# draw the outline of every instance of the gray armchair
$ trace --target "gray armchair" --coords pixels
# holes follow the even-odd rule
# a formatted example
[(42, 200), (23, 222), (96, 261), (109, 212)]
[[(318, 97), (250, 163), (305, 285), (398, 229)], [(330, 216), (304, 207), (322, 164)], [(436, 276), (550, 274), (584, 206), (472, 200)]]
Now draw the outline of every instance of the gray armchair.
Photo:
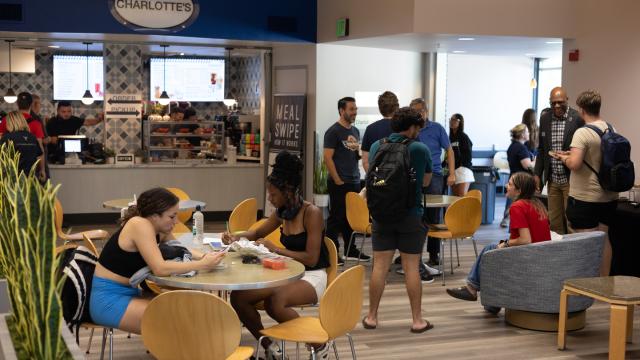
[[(508, 322), (517, 326), (536, 330), (557, 331), (560, 293), (564, 280), (572, 278), (598, 277), (604, 243), (604, 232), (589, 232), (565, 235), (563, 239), (491, 251), (483, 255), (481, 266), (481, 303), (485, 306), (505, 308), (505, 317)], [(592, 299), (577, 296), (570, 298), (568, 305), (570, 330), (584, 327), (584, 311), (594, 303)]]

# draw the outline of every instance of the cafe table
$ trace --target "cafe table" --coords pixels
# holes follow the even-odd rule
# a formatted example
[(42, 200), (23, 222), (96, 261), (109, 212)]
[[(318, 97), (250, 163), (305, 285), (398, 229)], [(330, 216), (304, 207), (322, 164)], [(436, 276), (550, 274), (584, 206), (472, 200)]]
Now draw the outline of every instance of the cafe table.
[[(130, 202), (131, 204), (134, 199), (132, 198), (123, 198), (119, 199), (108, 200), (102, 203), (103, 207), (109, 209), (120, 210), (128, 207)], [(198, 205), (202, 209), (206, 208), (206, 203), (201, 201), (193, 200), (179, 200), (179, 211), (195, 209)]]
[[(285, 257), (286, 269), (278, 270), (267, 269), (260, 264), (243, 264), (241, 256), (237, 253), (229, 251), (224, 259), (221, 268), (209, 271), (200, 271), (192, 277), (172, 276), (149, 276), (148, 278), (159, 285), (174, 288), (207, 291), (219, 291), (242, 290), (261, 289), (277, 287), (297, 281), (303, 277), (305, 270), (303, 263)], [(181, 235), (178, 239), (184, 246), (205, 252), (212, 248), (207, 245), (193, 244), (193, 234), (186, 233)], [(209, 234), (205, 233), (203, 238), (214, 237), (220, 234)]]
[(462, 197), (447, 195), (440, 195), (424, 194), (424, 206), (428, 208), (445, 208), (449, 206)]

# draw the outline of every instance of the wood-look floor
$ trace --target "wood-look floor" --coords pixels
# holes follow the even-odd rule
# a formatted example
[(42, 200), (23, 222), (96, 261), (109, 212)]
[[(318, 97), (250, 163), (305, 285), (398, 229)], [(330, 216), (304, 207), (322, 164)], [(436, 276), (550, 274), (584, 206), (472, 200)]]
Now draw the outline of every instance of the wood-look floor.
[[(377, 330), (365, 330), (359, 323), (353, 333), (358, 359), (535, 359), (606, 359), (608, 355), (609, 309), (607, 304), (595, 303), (587, 312), (587, 324), (584, 329), (568, 333), (566, 351), (558, 351), (556, 347), (556, 334), (525, 330), (505, 324), (503, 311), (497, 317), (486, 313), (478, 303), (459, 301), (448, 296), (438, 277), (434, 283), (423, 285), (422, 305), (424, 317), (434, 324), (435, 328), (423, 334), (413, 334), (409, 332), (410, 322), (410, 310), (402, 276), (392, 271), (389, 275), (388, 282), (380, 307), (380, 324)], [(134, 335), (129, 339), (126, 333), (115, 331), (114, 359), (152, 359), (145, 349), (140, 336)], [(447, 287), (461, 286), (475, 257), (471, 243), (467, 241), (460, 244), (460, 267), (454, 269), (455, 275), (447, 274)], [(506, 236), (506, 231), (497, 226), (501, 218), (501, 209), (504, 199), (497, 199), (495, 225), (483, 225), (477, 234), (479, 247)], [(634, 343), (627, 345), (626, 359), (640, 359), (640, 311), (635, 311)], [(96, 331), (88, 359), (99, 359), (101, 333)], [(338, 339), (337, 344), (341, 358), (351, 358), (347, 339)], [(255, 340), (243, 329), (242, 345), (255, 346)], [(80, 339), (81, 348), (86, 349), (89, 338), (88, 330), (81, 330)], [(206, 223), (206, 231), (214, 232), (222, 229), (223, 223)], [(363, 306), (363, 316), (368, 308), (368, 279), (364, 285), (365, 302)], [(305, 315), (317, 315), (317, 309), (312, 308), (299, 312)], [(293, 359), (295, 347), (292, 343), (286, 348)], [(75, 232), (92, 226), (73, 227)], [(366, 252), (370, 254), (370, 244), (365, 244)], [(265, 324), (273, 324), (264, 314)], [(110, 231), (114, 228), (100, 226)]]

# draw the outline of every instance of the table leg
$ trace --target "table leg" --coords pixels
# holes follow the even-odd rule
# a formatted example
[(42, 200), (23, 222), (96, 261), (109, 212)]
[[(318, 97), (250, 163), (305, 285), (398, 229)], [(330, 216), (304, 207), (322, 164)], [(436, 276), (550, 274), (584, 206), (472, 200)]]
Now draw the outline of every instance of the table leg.
[(559, 350), (564, 350), (566, 347), (566, 329), (567, 315), (568, 317), (567, 310), (567, 304), (569, 293), (566, 289), (562, 289), (560, 296), (559, 320), (558, 327), (558, 337), (557, 341)]
[(628, 343), (632, 343), (633, 333), (633, 329), (634, 309), (635, 305), (628, 305), (627, 308), (627, 316), (626, 341)]
[(626, 305), (611, 304), (610, 317), (609, 353), (609, 360), (621, 360), (625, 358), (626, 343), (627, 319), (628, 310)]

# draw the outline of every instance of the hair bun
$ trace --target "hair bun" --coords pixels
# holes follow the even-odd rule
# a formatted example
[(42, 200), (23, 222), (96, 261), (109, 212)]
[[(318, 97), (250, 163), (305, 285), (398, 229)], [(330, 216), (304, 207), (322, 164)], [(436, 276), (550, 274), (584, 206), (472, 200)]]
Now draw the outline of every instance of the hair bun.
[(279, 170), (285, 172), (299, 174), (303, 169), (303, 164), (301, 159), (296, 155), (290, 153), (286, 151), (282, 151), (276, 156), (275, 163), (273, 166), (274, 170)]

